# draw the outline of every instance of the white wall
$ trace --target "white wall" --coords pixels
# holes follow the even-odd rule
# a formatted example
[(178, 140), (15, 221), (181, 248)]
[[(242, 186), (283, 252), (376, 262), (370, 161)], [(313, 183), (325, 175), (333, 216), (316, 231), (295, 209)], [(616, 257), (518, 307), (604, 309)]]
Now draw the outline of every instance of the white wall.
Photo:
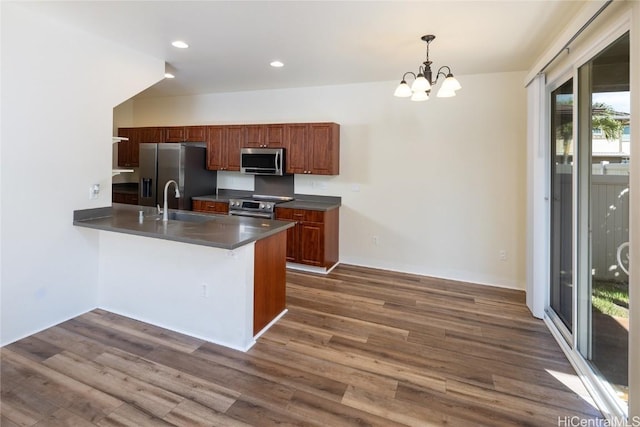
[[(198, 96), (140, 99), (134, 100), (134, 121), (136, 126), (159, 125), (334, 121), (341, 124), (341, 173), (335, 177), (296, 175), (296, 193), (336, 195), (343, 197), (340, 220), (340, 258), (343, 262), (522, 289), (525, 281), (525, 206), (526, 94), (523, 86), (524, 72), (458, 76), (463, 88), (457, 97), (448, 99), (433, 98), (423, 104), (393, 97), (396, 81), (337, 86), (202, 95)], [(226, 173), (221, 181), (236, 188), (252, 186), (242, 175)], [(507, 251), (507, 261), (499, 261), (499, 250)], [(373, 244), (372, 236), (378, 236), (378, 246)]]
[[(162, 78), (164, 70), (164, 62), (50, 20), (31, 9), (27, 10), (21, 4), (2, 2), (2, 88), (1, 247), (1, 317), (0, 344), (6, 344), (96, 307), (98, 270), (97, 239), (95, 234), (72, 226), (72, 210), (111, 205), (111, 147), (113, 107)], [(102, 191), (98, 200), (89, 200), (89, 186), (100, 183)]]
[(91, 230), (100, 236), (99, 306), (105, 310), (242, 351), (246, 351), (255, 343), (253, 330), (254, 260), (255, 243), (251, 243), (231, 251), (223, 249), (125, 234)]

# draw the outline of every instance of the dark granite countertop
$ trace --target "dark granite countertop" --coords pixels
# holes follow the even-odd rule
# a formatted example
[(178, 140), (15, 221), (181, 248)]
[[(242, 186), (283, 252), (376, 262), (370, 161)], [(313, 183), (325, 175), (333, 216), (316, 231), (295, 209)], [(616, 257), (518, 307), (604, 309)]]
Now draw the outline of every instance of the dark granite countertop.
[[(170, 215), (175, 213), (186, 215), (187, 220), (175, 220), (171, 219), (165, 223), (162, 218), (153, 207), (120, 204), (114, 203), (112, 207), (99, 208), (74, 211), (74, 217), (73, 224), (77, 226), (167, 240), (213, 247), (231, 250), (250, 243), (270, 236), (294, 226), (293, 222), (262, 219), (238, 216), (218, 215), (185, 211), (169, 210)], [(139, 219), (139, 211), (143, 211), (143, 220)]]
[[(331, 210), (341, 206), (341, 197), (298, 194), (295, 194), (293, 201), (283, 203), (276, 205), (280, 207), (298, 209), (325, 211)], [(191, 199), (196, 200), (227, 202), (232, 198), (253, 197), (253, 191), (237, 190), (220, 190), (217, 195), (210, 195), (194, 197)]]
[(296, 194), (293, 201), (276, 205), (278, 207), (309, 210), (327, 211), (341, 207), (341, 197), (331, 196), (324, 196), (310, 195)]
[(229, 199), (236, 198), (244, 198), (253, 196), (253, 191), (239, 190), (234, 190), (220, 189), (217, 194), (192, 197), (192, 200), (214, 201), (223, 202), (229, 202)]

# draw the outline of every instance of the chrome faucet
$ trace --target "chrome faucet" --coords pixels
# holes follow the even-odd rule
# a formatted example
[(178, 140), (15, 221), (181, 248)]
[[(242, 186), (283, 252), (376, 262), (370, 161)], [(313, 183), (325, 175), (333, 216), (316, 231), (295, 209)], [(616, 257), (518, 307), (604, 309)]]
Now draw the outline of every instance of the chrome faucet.
[(180, 198), (180, 193), (179, 191), (177, 182), (174, 180), (170, 180), (166, 182), (164, 189), (164, 197), (163, 218), (163, 222), (167, 222), (168, 220), (168, 189), (170, 184), (173, 183), (175, 187), (175, 196), (176, 198)]

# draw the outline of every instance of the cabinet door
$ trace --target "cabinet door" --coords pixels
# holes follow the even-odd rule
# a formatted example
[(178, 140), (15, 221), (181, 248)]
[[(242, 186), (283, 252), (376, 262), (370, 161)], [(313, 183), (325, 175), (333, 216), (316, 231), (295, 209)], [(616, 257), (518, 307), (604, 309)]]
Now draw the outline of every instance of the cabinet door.
[(165, 142), (181, 142), (185, 141), (185, 127), (181, 126), (177, 126), (175, 127), (166, 127), (164, 133), (165, 131)]
[(299, 228), (299, 236), (300, 250), (299, 248), (300, 262), (302, 263), (310, 265), (322, 266), (324, 262), (324, 224), (320, 223), (315, 223), (303, 222), (298, 224)]
[(224, 165), (223, 161), (224, 153), (224, 126), (210, 126), (207, 130), (207, 169), (214, 170), (224, 170)]
[(118, 132), (118, 136), (130, 138), (129, 140), (120, 142), (118, 148), (118, 166), (123, 167), (135, 167), (139, 166), (139, 144), (141, 136), (141, 132), (139, 128), (120, 128)]
[(226, 126), (225, 138), (226, 158), (226, 165), (225, 170), (240, 171), (240, 150), (244, 145), (244, 126)]
[(313, 123), (309, 125), (309, 132), (308, 155), (310, 173), (314, 174), (331, 175), (335, 175), (339, 174), (339, 128), (337, 124), (333, 123)]
[(185, 126), (184, 129), (184, 141), (189, 142), (204, 142), (207, 140), (206, 135), (206, 126)]
[(245, 136), (244, 147), (265, 147), (265, 126), (261, 125), (246, 125), (245, 128)]
[(286, 169), (287, 173), (298, 174), (307, 173), (306, 156), (306, 144), (308, 132), (308, 126), (305, 124), (290, 124), (285, 127), (286, 149)]
[(123, 193), (113, 193), (112, 196), (112, 202), (115, 203), (126, 203), (126, 195)]
[(229, 208), (229, 204), (224, 202), (210, 202), (207, 206), (212, 212), (220, 214), (228, 214)]
[(206, 208), (205, 204), (206, 202), (199, 200), (192, 200), (192, 211), (201, 212), (206, 212)]
[(161, 143), (165, 142), (164, 133), (164, 127), (145, 127), (143, 128), (136, 128), (138, 133), (137, 143)]
[(134, 137), (135, 129), (131, 128), (119, 128), (117, 136), (127, 138), (130, 140), (126, 141), (121, 141), (117, 143), (117, 163), (119, 167), (132, 167), (131, 160), (131, 146), (134, 142), (133, 141)]
[(278, 148), (285, 146), (285, 125), (267, 125), (265, 135), (265, 146)]
[[(298, 240), (298, 223), (294, 227), (287, 229), (286, 244), (286, 257), (287, 261), (293, 262), (297, 262)], [(276, 208), (275, 219), (279, 220), (292, 221), (294, 220), (294, 209), (286, 208)]]

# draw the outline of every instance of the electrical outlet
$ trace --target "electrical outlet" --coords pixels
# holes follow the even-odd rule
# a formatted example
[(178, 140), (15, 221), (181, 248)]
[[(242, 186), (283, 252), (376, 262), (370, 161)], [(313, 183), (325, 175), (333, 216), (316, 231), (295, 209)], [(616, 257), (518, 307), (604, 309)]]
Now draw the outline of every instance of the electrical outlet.
[(201, 296), (205, 298), (208, 298), (209, 296), (209, 288), (208, 284), (204, 283), (202, 283), (201, 286)]
[(375, 236), (372, 236), (372, 241), (373, 245), (377, 246), (379, 242), (379, 237), (377, 235), (373, 235)]
[(100, 184), (93, 184), (89, 189), (89, 199), (98, 199), (100, 191)]
[(502, 261), (506, 261), (507, 259), (507, 251), (503, 249), (499, 251), (499, 259)]

